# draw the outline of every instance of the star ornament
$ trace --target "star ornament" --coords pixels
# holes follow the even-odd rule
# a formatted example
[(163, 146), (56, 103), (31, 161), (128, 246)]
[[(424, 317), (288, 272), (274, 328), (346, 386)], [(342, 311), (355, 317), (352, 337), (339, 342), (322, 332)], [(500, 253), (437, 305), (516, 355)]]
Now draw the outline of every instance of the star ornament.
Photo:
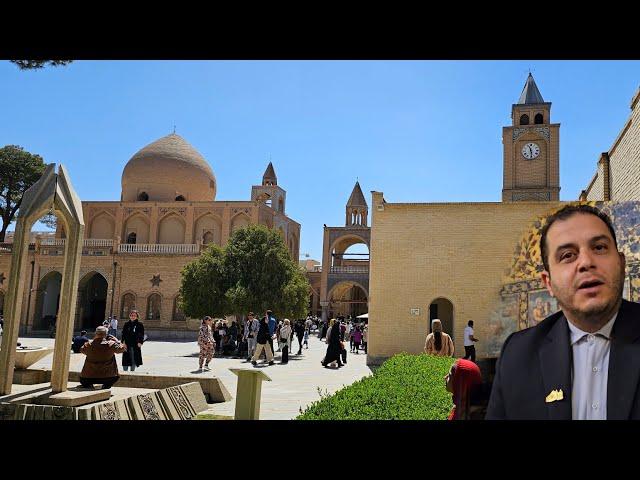
[(158, 287), (160, 286), (160, 282), (162, 282), (161, 278), (160, 280), (160, 275), (154, 275), (150, 281), (151, 282), (153, 287)]

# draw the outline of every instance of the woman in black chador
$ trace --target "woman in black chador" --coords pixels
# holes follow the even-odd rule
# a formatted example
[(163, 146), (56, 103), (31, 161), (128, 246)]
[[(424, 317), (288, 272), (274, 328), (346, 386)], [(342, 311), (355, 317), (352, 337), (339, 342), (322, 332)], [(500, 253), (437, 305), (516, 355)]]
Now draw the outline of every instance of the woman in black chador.
[(144, 326), (139, 320), (139, 314), (137, 310), (132, 310), (129, 315), (129, 319), (124, 325), (122, 333), (122, 341), (127, 345), (127, 350), (122, 357), (122, 362), (123, 368), (126, 372), (130, 366), (132, 372), (135, 368), (142, 365), (141, 347), (144, 341)]
[(324, 360), (321, 362), (324, 367), (326, 367), (334, 361), (337, 361), (338, 367), (342, 367), (341, 356), (342, 347), (340, 339), (340, 322), (335, 321), (332, 326), (330, 331), (328, 332), (329, 338), (327, 350)]

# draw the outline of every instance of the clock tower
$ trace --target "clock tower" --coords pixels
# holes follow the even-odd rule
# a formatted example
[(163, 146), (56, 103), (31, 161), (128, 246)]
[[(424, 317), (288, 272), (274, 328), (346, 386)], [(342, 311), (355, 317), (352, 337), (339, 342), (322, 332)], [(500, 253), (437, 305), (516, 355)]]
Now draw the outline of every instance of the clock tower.
[(560, 188), (559, 179), (559, 132), (560, 124), (552, 124), (550, 117), (551, 103), (544, 101), (530, 72), (518, 102), (512, 105), (512, 126), (503, 127), (503, 142), (504, 152), (502, 202), (526, 201), (558, 201)]

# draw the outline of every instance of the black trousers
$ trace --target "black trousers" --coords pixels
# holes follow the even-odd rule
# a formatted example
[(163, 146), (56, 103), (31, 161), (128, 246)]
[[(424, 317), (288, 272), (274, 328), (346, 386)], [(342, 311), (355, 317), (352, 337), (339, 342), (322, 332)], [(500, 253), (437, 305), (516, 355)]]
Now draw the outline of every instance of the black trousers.
[(301, 354), (302, 350), (303, 341), (303, 337), (302, 336), (298, 336), (297, 338), (299, 343), (299, 349), (298, 354)]
[(82, 387), (89, 388), (93, 388), (94, 384), (102, 384), (102, 388), (105, 389), (111, 388), (119, 379), (118, 375), (117, 377), (99, 378), (86, 378), (80, 377), (80, 383)]
[(465, 346), (465, 354), (464, 359), (470, 360), (474, 362), (476, 358), (475, 345), (470, 345), (472, 346)]
[(288, 363), (288, 345), (286, 344), (283, 345), (282, 352), (281, 363)]

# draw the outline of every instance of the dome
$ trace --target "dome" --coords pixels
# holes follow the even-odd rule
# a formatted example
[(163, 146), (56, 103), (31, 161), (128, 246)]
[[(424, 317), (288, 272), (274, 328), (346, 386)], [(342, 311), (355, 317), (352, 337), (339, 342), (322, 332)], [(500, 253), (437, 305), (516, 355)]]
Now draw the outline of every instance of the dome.
[(161, 138), (139, 150), (129, 161), (124, 168), (122, 176), (122, 201), (132, 201), (143, 200), (168, 202), (177, 200), (196, 201), (214, 201), (216, 192), (216, 182), (214, 174), (210, 166), (203, 156), (182, 137), (174, 133)]

